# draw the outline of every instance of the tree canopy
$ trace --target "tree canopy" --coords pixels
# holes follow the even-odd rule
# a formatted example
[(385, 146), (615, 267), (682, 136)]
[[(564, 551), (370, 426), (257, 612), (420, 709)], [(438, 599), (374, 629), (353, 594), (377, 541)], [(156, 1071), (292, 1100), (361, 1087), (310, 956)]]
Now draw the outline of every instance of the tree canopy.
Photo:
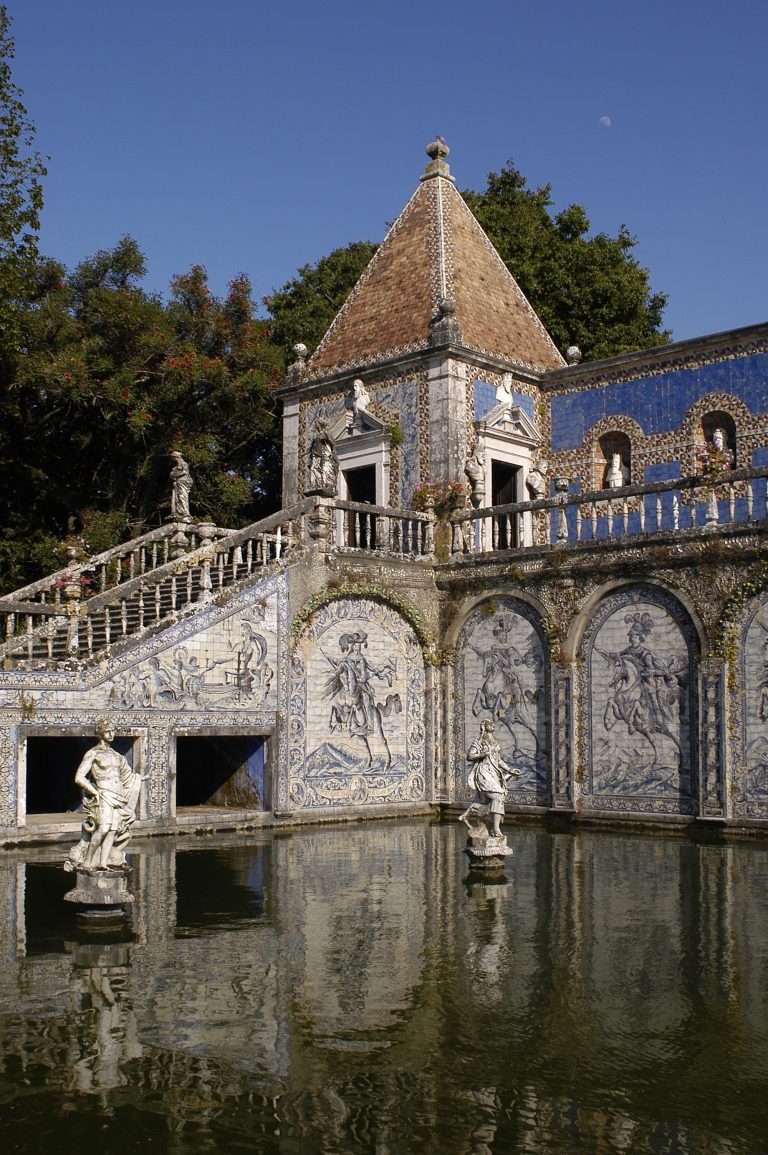
[(235, 277), (224, 300), (212, 296), (200, 265), (174, 279), (168, 304), (141, 289), (145, 259), (134, 241), (125, 237), (114, 249), (97, 253), (67, 276), (58, 262), (40, 260), (19, 317), (23, 351), (15, 360), (0, 403), (0, 558), (12, 587), (56, 563), (56, 548), (69, 532), (83, 535), (93, 550), (106, 548), (168, 513), (170, 450), (179, 449), (190, 464), (194, 480), (192, 512), (222, 525), (243, 525), (275, 507), (280, 465), (272, 391), (281, 379), (282, 363), (265, 321), (257, 319), (247, 277)]
[[(526, 180), (510, 162), (500, 173), (489, 173), (485, 192), (466, 191), (462, 194), (561, 351), (573, 343), (579, 346), (586, 361), (616, 355), (668, 342), (670, 334), (661, 327), (666, 295), (651, 291), (648, 271), (637, 262), (632, 251), (637, 243), (625, 226), (613, 237), (601, 232), (589, 237), (590, 222), (584, 207), (573, 204), (553, 216), (550, 184), (530, 190)], [(370, 242), (358, 242), (334, 250), (315, 264), (301, 267), (297, 276), (264, 300), (273, 318), (274, 337), (288, 355), (294, 342), (302, 341), (313, 351), (378, 247)]]
[(30, 270), (37, 258), (37, 236), (43, 200), (42, 178), (47, 174), (42, 158), (33, 148), (35, 131), (21, 98), (22, 93), (12, 80), (11, 63), (14, 57), (15, 45), (10, 33), (10, 19), (5, 5), (0, 5), (0, 357), (10, 348), (14, 347), (17, 337), (17, 306), (25, 291)]

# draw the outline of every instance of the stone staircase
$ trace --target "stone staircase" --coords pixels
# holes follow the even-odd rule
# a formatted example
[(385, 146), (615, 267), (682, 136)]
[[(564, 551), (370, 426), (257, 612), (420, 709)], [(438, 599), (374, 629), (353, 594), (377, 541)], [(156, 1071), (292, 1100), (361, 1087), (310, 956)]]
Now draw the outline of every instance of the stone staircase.
[(204, 604), (285, 564), (305, 539), (304, 521), (315, 501), (308, 499), (236, 532), (205, 524), (172, 523), (63, 570), (0, 599), (0, 657), (4, 668), (45, 668), (96, 661), (179, 619)]

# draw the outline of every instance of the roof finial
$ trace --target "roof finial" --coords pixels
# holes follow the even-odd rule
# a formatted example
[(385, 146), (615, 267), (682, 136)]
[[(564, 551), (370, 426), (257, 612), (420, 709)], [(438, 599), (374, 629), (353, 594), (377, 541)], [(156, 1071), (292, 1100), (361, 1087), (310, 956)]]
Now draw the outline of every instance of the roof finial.
[(443, 137), (438, 135), (435, 139), (426, 146), (426, 153), (430, 158), (430, 162), (426, 167), (425, 172), (421, 179), (423, 181), (437, 176), (441, 176), (453, 181), (454, 179), (451, 175), (449, 166), (444, 158), (448, 156), (450, 149)]

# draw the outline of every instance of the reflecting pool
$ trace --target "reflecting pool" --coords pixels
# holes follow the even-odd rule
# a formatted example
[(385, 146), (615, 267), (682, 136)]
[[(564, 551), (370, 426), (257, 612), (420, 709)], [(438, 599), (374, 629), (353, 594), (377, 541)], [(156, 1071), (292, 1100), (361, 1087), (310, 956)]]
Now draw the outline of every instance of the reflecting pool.
[(438, 1155), (669, 1153), (684, 1155), (761, 1155), (768, 1147), (768, 845), (704, 845), (676, 838), (507, 826), (514, 852), (503, 884), (469, 881), (459, 826), (388, 822), (170, 842), (155, 840), (132, 849), (137, 905), (131, 932), (97, 940), (82, 936), (61, 897), (73, 882), (61, 869), (63, 847), (0, 855), (0, 1131), (3, 1152), (127, 1152), (434, 1153)]

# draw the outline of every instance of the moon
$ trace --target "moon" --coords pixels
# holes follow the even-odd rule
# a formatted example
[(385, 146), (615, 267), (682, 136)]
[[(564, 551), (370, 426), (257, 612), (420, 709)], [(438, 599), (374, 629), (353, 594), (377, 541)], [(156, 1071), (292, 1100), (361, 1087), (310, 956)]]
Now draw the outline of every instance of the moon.
[(607, 128), (611, 127), (612, 123), (612, 117), (604, 115), (599, 118), (599, 122), (602, 126)]

